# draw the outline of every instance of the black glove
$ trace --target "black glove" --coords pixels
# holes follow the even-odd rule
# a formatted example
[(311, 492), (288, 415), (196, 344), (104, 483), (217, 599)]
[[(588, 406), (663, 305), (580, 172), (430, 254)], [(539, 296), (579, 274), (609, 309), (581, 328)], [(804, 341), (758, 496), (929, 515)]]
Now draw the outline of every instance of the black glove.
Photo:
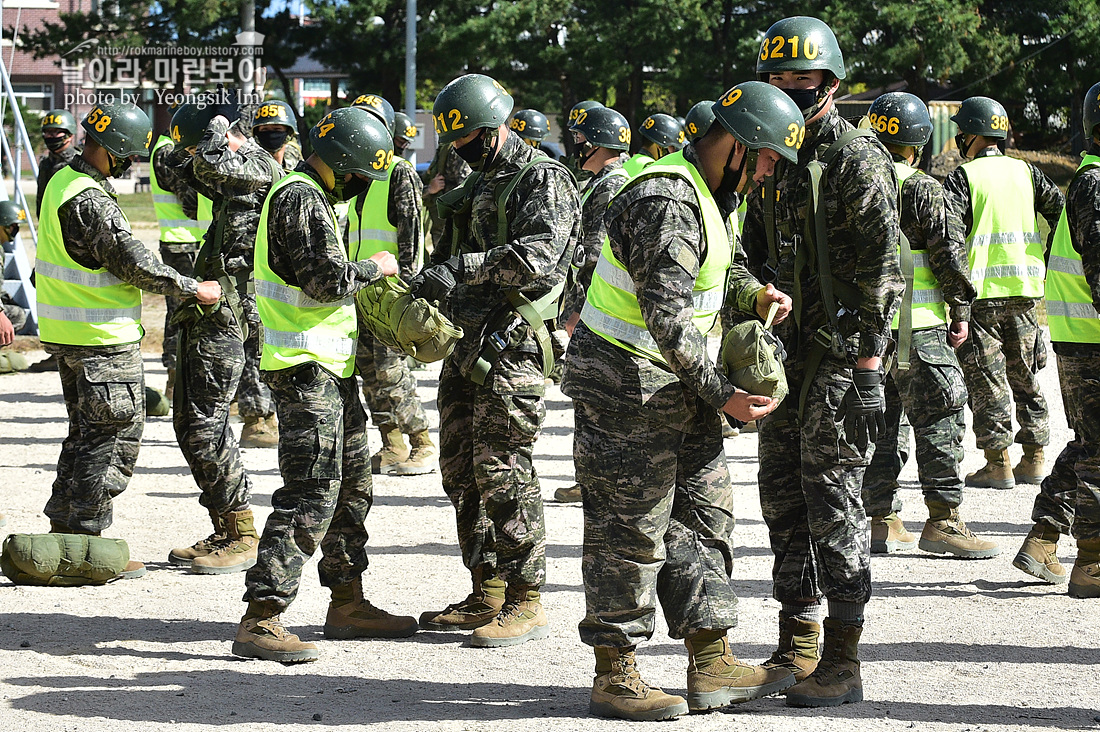
[(836, 415), (836, 420), (843, 420), (845, 438), (850, 444), (864, 446), (876, 442), (879, 434), (885, 431), (885, 398), (883, 385), (884, 373), (881, 368), (873, 369), (855, 368), (853, 374), (853, 383), (845, 394)]
[(442, 301), (457, 284), (461, 276), (462, 266), (460, 256), (455, 256), (440, 264), (425, 269), (409, 283), (410, 288), (416, 296), (431, 301)]

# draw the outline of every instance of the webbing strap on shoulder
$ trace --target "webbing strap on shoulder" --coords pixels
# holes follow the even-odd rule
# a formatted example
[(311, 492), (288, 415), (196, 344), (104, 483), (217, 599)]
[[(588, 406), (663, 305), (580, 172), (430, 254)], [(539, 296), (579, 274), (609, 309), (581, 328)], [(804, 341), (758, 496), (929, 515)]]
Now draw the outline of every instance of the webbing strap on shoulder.
[(764, 222), (768, 253), (767, 267), (769, 271), (766, 275), (773, 279), (777, 278), (779, 256), (777, 240), (775, 207), (776, 203), (776, 181), (774, 175), (764, 177), (763, 194)]
[[(905, 285), (899, 317), (897, 362), (899, 370), (908, 370), (910, 366), (910, 354), (912, 338), (913, 322), (912, 304), (914, 295), (915, 279), (915, 265), (911, 245), (905, 234), (900, 232), (899, 251), (899, 262)], [(906, 180), (899, 188), (899, 193), (904, 187)]]
[(543, 156), (537, 156), (522, 167), (496, 197), (496, 201), (498, 217), (497, 245), (504, 246), (507, 242), (509, 223), (506, 208), (506, 204), (518, 185), (528, 172), (539, 164), (549, 164), (558, 167), (572, 177), (572, 175), (564, 165), (551, 158)]

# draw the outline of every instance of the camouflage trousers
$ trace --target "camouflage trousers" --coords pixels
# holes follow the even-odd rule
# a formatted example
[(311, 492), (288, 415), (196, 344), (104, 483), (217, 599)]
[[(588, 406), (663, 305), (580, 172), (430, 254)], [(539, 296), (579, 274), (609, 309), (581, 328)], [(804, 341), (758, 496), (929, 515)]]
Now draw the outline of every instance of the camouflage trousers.
[(355, 377), (340, 378), (313, 362), (290, 369), (263, 372), (273, 395), (280, 426), (278, 456), (283, 485), (272, 494), (272, 509), (260, 540), (257, 565), (247, 571), (245, 601), (257, 603), (272, 612), (282, 612), (296, 597), (303, 567), (320, 545), (323, 556), (318, 565), (320, 583), (326, 587), (345, 586), (363, 574), (368, 564), (365, 520), (373, 501), (365, 416)]
[(582, 642), (592, 646), (615, 647), (633, 646), (653, 636), (657, 600), (661, 604), (672, 638), (682, 639), (704, 629), (724, 630), (736, 625), (737, 598), (731, 583), (733, 557), (730, 539), (735, 525), (732, 490), (717, 413), (703, 416), (714, 424), (702, 434), (687, 434), (639, 416), (606, 411), (592, 403), (574, 402), (574, 458), (577, 482), (581, 485), (584, 515), (584, 545), (582, 566), (587, 612), (579, 627)]
[(1064, 410), (1069, 426), (1074, 432), (1074, 437), (1059, 454), (1049, 476), (1043, 480), (1040, 491), (1035, 500), (1032, 516), (1033, 521), (1051, 526), (1063, 534), (1072, 533), (1076, 539), (1100, 539), (1100, 368), (1100, 348), (1096, 353), (1075, 355), (1057, 354), (1057, 360)]
[[(199, 243), (171, 243), (162, 241), (159, 246), (160, 256), (163, 263), (171, 267), (184, 276), (192, 276), (195, 267)], [(180, 303), (178, 298), (166, 296), (166, 309), (161, 362), (167, 368), (176, 368), (178, 345), (178, 336), (179, 326), (170, 323)]]
[(57, 356), (63, 394), (69, 419), (69, 431), (63, 442), (51, 495), (44, 512), (51, 521), (78, 533), (98, 534), (111, 526), (113, 519), (112, 500), (126, 489), (137, 461), (145, 417), (144, 375), (139, 342), (121, 347), (81, 347), (46, 344), (46, 350)]
[[(179, 357), (173, 403), (173, 424), (178, 443), (200, 490), (199, 504), (219, 515), (249, 507), (252, 486), (242, 462), (237, 441), (229, 422), (231, 399), (237, 388), (244, 362), (244, 350), (240, 327), (230, 315), (228, 323), (222, 321), (220, 312), (181, 324), (179, 339)], [(223, 314), (231, 315), (226, 307)]]
[(918, 474), (926, 503), (957, 507), (961, 505), (963, 484), (959, 469), (964, 453), (966, 390), (961, 370), (953, 350), (946, 342), (947, 326), (914, 331), (909, 370), (901, 370), (895, 365), (889, 374), (885, 385), (886, 403), (886, 431), (877, 440), (873, 459), (864, 476), (862, 500), (868, 516), (884, 516), (902, 509), (897, 478), (908, 459), (910, 426), (915, 439)]
[(363, 380), (363, 395), (370, 411), (373, 423), (378, 427), (396, 426), (405, 434), (413, 434), (429, 430), (428, 421), (416, 389), (417, 383), (404, 354), (379, 343), (366, 328), (361, 328), (357, 346), (356, 365)]
[[(440, 465), (443, 487), (456, 510), (458, 540), (465, 566), (472, 570), (479, 567), (515, 586), (540, 587), (545, 581), (545, 520), (539, 482), (532, 462), (533, 449), (545, 417), (541, 365), (534, 365), (535, 356), (528, 356), (528, 371), (539, 374), (538, 383), (520, 393), (504, 392), (475, 384), (460, 374), (452, 356), (446, 360), (441, 373), (438, 394), (440, 418)], [(506, 351), (494, 369), (498, 378), (510, 354)]]
[(1020, 428), (1014, 441), (1024, 444), (1049, 445), (1049, 422), (1047, 405), (1038, 382), (1037, 373), (1045, 363), (1046, 351), (1036, 313), (1037, 300), (1024, 297), (996, 300), (978, 300), (973, 305), (968, 339), (958, 350), (969, 396), (970, 407), (974, 415), (974, 430), (977, 448), (984, 450), (1005, 450), (1013, 443), (1012, 422), (1012, 401)]
[(868, 521), (861, 500), (863, 478), (875, 449), (874, 443), (859, 445), (849, 443), (835, 414), (852, 382), (852, 367), (826, 356), (822, 361), (810, 385), (803, 417), (799, 422), (797, 399), (804, 381), (804, 362), (787, 362), (786, 370), (791, 396), (774, 414), (761, 421), (759, 429), (759, 488), (762, 513), (769, 530), (771, 548), (775, 558), (773, 569), (773, 597), (781, 602), (796, 603), (820, 599), (823, 595), (837, 602), (866, 603), (871, 593)]
[(262, 379), (259, 366), (262, 353), (259, 339), (262, 326), (254, 294), (242, 294), (240, 300), (243, 313), (248, 325), (248, 335), (244, 342), (244, 364), (236, 393), (239, 414), (242, 418), (271, 416), (275, 411), (270, 390)]

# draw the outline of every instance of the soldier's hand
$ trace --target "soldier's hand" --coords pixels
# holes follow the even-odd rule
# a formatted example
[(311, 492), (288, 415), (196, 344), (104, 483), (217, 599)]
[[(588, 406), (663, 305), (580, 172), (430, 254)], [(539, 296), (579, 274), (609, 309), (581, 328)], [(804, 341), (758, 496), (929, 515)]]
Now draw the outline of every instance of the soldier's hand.
[(434, 195), (442, 191), (445, 186), (445, 178), (441, 173), (432, 178), (427, 187), (427, 194)]
[(568, 319), (564, 325), (564, 329), (571, 338), (576, 327), (580, 319), (580, 313), (574, 312)]
[(420, 280), (417, 295), (427, 300), (442, 301), (457, 284), (462, 267), (460, 257), (456, 256), (449, 259), (445, 262), (425, 269), (418, 277)]
[(836, 414), (836, 420), (843, 421), (845, 440), (861, 449), (872, 443), (876, 442), (879, 434), (885, 431), (885, 397), (883, 383), (884, 373), (880, 367), (874, 369), (857, 367), (853, 371), (853, 382), (843, 397)]
[(773, 324), (782, 322), (790, 313), (792, 308), (792, 301), (791, 297), (775, 288), (773, 284), (768, 284), (756, 292), (756, 310), (759, 317), (766, 320), (768, 312), (773, 302), (779, 303), (779, 307), (773, 320)]
[(742, 422), (750, 422), (761, 418), (772, 412), (780, 403), (774, 399), (758, 395), (754, 395), (742, 390), (738, 389), (722, 408), (723, 412)]
[(951, 348), (956, 349), (960, 347), (968, 339), (969, 331), (969, 324), (965, 321), (959, 322), (952, 322), (949, 328), (947, 339), (947, 343)]
[(196, 300), (201, 304), (206, 305), (211, 305), (217, 303), (220, 299), (222, 295), (222, 289), (218, 281), (204, 281), (199, 283), (197, 292), (195, 296)]
[(384, 276), (392, 276), (398, 274), (399, 266), (396, 257), (391, 253), (387, 251), (383, 251), (371, 256), (370, 260), (378, 264)]
[(4, 312), (0, 310), (0, 346), (6, 346), (11, 344), (14, 339), (14, 329), (13, 325)]

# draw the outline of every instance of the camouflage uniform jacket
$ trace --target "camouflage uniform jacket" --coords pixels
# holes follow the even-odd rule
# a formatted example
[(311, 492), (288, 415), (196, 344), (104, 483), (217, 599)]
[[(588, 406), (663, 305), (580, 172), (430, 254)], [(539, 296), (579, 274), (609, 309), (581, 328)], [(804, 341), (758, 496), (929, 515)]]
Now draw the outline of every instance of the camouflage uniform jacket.
[[(1092, 168), (1077, 174), (1069, 186), (1066, 196), (1066, 213), (1071, 245), (1081, 256), (1084, 275), (1091, 292), (1094, 307), (1100, 314), (1100, 168)], [(1055, 342), (1053, 346), (1056, 353), (1063, 355), (1100, 355), (1100, 344), (1087, 344)], [(1100, 146), (1090, 143), (1088, 154), (1100, 156)]]
[[(387, 211), (388, 222), (397, 228), (397, 256), (399, 264), (399, 276), (407, 281), (417, 274), (416, 265), (422, 244), (421, 222), (423, 185), (413, 165), (395, 162), (389, 183), (390, 189)], [(357, 212), (361, 215), (366, 196), (364, 192), (353, 201)]]
[[(950, 308), (950, 317), (953, 322), (969, 322), (972, 303), (976, 297), (976, 292), (969, 279), (969, 266), (966, 253), (962, 225), (952, 208), (946, 205), (942, 186), (933, 178), (918, 171), (907, 180), (903, 187), (900, 203), (900, 217), (901, 231), (907, 237), (912, 250), (926, 250), (929, 266), (938, 281), (945, 301)], [(894, 155), (895, 162), (906, 162), (900, 156)]]
[[(431, 262), (439, 264), (453, 255), (462, 254), (462, 270), (446, 304), (447, 315), (467, 333), (458, 344), (452, 356), (463, 374), (470, 374), (482, 348), (482, 340), (507, 302), (505, 288), (518, 289), (531, 300), (537, 299), (564, 282), (579, 232), (580, 216), (578, 195), (571, 176), (560, 166), (549, 161), (530, 170), (521, 180), (506, 203), (509, 241), (498, 241), (498, 215), (496, 197), (526, 163), (545, 156), (510, 133), (488, 171), (483, 171), (472, 191), (470, 221), (462, 251), (450, 252), (450, 240), (437, 244)], [(524, 323), (511, 331), (510, 345), (521, 352), (538, 353), (537, 341)]]
[[(1057, 225), (1065, 200), (1059, 188), (1050, 178), (1034, 165), (1028, 162), (1033, 183), (1036, 212), (1042, 215), (1050, 226), (1051, 234), (1046, 243), (1049, 252), (1050, 240)], [(973, 224), (973, 211), (969, 184), (964, 165), (960, 165), (946, 177), (944, 184), (947, 205), (952, 208), (954, 214), (962, 221), (964, 238), (971, 231)], [(988, 148), (976, 154), (975, 159), (985, 157), (1002, 155), (998, 148)]]
[(77, 156), (81, 153), (81, 148), (74, 144), (57, 153), (51, 151), (41, 157), (38, 162), (37, 192), (36, 201), (36, 216), (41, 217), (41, 203), (46, 186), (53, 175), (59, 170), (67, 165)]
[[(382, 277), (381, 268), (373, 261), (349, 262), (340, 234), (333, 224), (333, 197), (319, 193), (312, 187), (300, 182), (291, 182), (279, 190), (269, 203), (268, 225), (269, 267), (287, 283), (301, 288), (304, 293), (318, 302), (331, 303), (347, 297)], [(301, 162), (295, 170), (307, 174), (321, 185), (321, 176), (307, 162)]]
[[(105, 268), (114, 276), (144, 291), (179, 298), (192, 297), (197, 294), (198, 282), (159, 262), (142, 242), (134, 238), (129, 225), (116, 201), (116, 194), (104, 175), (82, 158), (77, 156), (70, 164), (74, 170), (91, 176), (103, 187), (107, 195), (95, 188), (84, 190), (62, 205), (58, 211), (61, 231), (67, 254), (77, 263), (89, 269)], [(128, 350), (132, 344), (117, 347), (105, 347), (105, 350)], [(57, 345), (58, 350), (70, 347)]]
[(153, 155), (151, 165), (154, 171), (158, 185), (176, 196), (183, 208), (185, 216), (190, 219), (197, 219), (198, 192), (188, 183), (187, 177), (176, 167), (170, 165), (169, 158), (174, 148), (170, 144), (157, 149)]
[(613, 195), (625, 184), (623, 177), (610, 174), (617, 170), (621, 170), (624, 159), (621, 155), (608, 164), (601, 170), (585, 189), (587, 197), (584, 201), (581, 216), (581, 237), (573, 255), (573, 262), (578, 268), (576, 279), (566, 297), (563, 310), (563, 317), (568, 318), (571, 314), (580, 312), (585, 300), (585, 294), (591, 283), (593, 272), (599, 257), (607, 230), (603, 219)]
[[(610, 248), (632, 277), (646, 325), (668, 363), (668, 368), (625, 350), (588, 329), (582, 319), (570, 343), (562, 389), (571, 398), (595, 404), (614, 412), (635, 414), (644, 409), (651, 418), (688, 434), (701, 431), (699, 416), (709, 410), (715, 415), (737, 390), (718, 370), (707, 349), (707, 339), (693, 322), (692, 291), (705, 255), (702, 217), (693, 188), (679, 177), (648, 177), (628, 186), (612, 200), (605, 217)], [(756, 294), (762, 286), (737, 259), (731, 265), (724, 308), (755, 317)], [(718, 244), (733, 247), (728, 217), (740, 202), (736, 196), (732, 201), (717, 201), (726, 221), (727, 241)], [(683, 155), (698, 167), (694, 146), (689, 144)]]
[[(822, 194), (828, 237), (828, 250), (833, 278), (859, 290), (858, 314), (846, 313), (838, 324), (848, 344), (849, 354), (860, 358), (884, 355), (891, 340), (891, 321), (900, 303), (904, 287), (898, 256), (900, 238), (897, 177), (889, 154), (877, 138), (861, 136), (845, 146), (829, 165)], [(786, 165), (777, 183), (776, 222), (779, 253), (775, 286), (795, 298), (795, 313), (774, 329), (787, 347), (788, 358), (805, 359), (816, 331), (828, 323), (818, 279), (815, 245), (804, 237), (810, 198), (807, 163), (823, 156), (831, 144), (852, 127), (833, 107), (820, 119), (807, 126), (797, 165)], [(757, 193), (750, 198), (742, 238), (743, 248), (754, 272), (761, 272), (768, 258), (762, 194)], [(806, 262), (796, 280), (796, 263)]]

